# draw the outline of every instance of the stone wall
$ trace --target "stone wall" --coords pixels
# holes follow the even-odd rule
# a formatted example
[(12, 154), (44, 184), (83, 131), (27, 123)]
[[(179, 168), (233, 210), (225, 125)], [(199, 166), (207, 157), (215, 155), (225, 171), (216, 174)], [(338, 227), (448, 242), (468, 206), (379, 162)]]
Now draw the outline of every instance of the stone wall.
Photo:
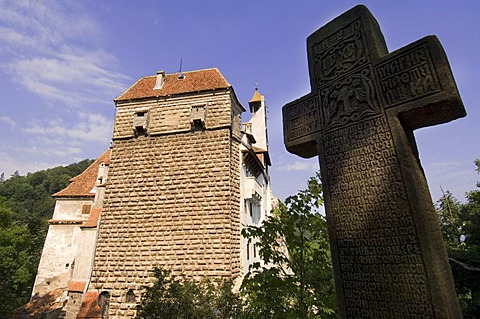
[(115, 126), (113, 135), (113, 139), (134, 137), (133, 126), (134, 116), (136, 112), (148, 112), (148, 133), (153, 135), (160, 134), (187, 132), (191, 130), (191, 117), (192, 107), (205, 107), (205, 128), (211, 129), (231, 126), (232, 121), (231, 114), (231, 98), (227, 91), (221, 90), (221, 92), (184, 95), (177, 97), (160, 98), (153, 100), (127, 102), (123, 102), (117, 106)]
[(112, 297), (110, 308), (112, 313), (124, 313), (118, 310), (125, 301), (127, 291), (132, 288), (139, 301), (142, 287), (151, 281), (150, 272), (154, 266), (162, 266), (178, 274), (183, 273), (190, 276), (217, 276), (229, 277), (239, 273), (240, 240), (239, 207), (239, 143), (230, 137), (230, 128), (210, 131), (201, 131), (152, 137), (148, 136), (115, 141), (113, 146), (108, 185), (106, 190), (93, 273), (90, 289), (109, 290)]

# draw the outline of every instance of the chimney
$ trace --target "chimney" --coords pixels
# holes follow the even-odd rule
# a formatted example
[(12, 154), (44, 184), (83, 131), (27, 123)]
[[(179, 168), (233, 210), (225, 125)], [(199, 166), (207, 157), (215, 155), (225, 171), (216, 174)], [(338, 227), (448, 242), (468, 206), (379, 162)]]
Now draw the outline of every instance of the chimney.
[(163, 71), (157, 71), (156, 76), (156, 82), (154, 87), (152, 88), (155, 90), (161, 89), (162, 85), (163, 86), (165, 79), (165, 71), (161, 70)]

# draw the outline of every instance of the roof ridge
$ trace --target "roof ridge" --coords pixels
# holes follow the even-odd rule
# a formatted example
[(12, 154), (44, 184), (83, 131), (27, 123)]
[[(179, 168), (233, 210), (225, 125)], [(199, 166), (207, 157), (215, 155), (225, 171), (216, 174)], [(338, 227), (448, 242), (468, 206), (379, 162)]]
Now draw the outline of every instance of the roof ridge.
[[(165, 73), (165, 80), (161, 88), (154, 90), (155, 78), (159, 75), (152, 75), (144, 76), (139, 79), (115, 99), (114, 102), (127, 101), (137, 99), (154, 98), (194, 92), (198, 92), (221, 89), (230, 89), (232, 86), (223, 75), (217, 67), (210, 68), (171, 73)], [(180, 74), (186, 75), (184, 77), (175, 77)]]

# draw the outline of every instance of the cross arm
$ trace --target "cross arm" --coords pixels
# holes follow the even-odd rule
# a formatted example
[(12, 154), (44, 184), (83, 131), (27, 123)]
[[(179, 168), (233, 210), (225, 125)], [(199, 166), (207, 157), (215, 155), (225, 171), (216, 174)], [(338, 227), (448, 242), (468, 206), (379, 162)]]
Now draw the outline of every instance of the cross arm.
[(384, 102), (384, 106), (388, 113), (397, 115), (404, 126), (413, 130), (419, 128), (448, 122), (466, 115), (457, 87), (444, 50), (436, 36), (427, 36), (379, 59), (375, 65), (375, 69), (380, 91)]
[(318, 155), (317, 146), (316, 147), (317, 134), (320, 133), (321, 128), (320, 123), (320, 113), (318, 99), (316, 95), (311, 93), (287, 104), (282, 108), (284, 129), (284, 142), (288, 151), (304, 158), (309, 158)]

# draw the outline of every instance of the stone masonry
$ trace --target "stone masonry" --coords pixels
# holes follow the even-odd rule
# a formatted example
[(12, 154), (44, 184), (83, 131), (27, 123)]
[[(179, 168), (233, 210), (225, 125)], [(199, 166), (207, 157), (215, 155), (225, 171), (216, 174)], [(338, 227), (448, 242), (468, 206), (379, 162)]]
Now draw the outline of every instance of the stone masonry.
[[(216, 68), (182, 74), (167, 75), (160, 73), (155, 77), (143, 78), (115, 100), (117, 108), (108, 184), (106, 189), (92, 276), (89, 290), (104, 293), (109, 297), (107, 310), (111, 318), (131, 318), (145, 285), (151, 282), (151, 270), (156, 266), (161, 266), (174, 272), (196, 278), (203, 276), (231, 278), (238, 276), (241, 271), (240, 258), (241, 243), (240, 232), (240, 113), (244, 110), (230, 86)], [(127, 293), (136, 297), (135, 303), (127, 302)], [(172, 92), (172, 84), (182, 92)], [(152, 90), (156, 81), (160, 89)]]

